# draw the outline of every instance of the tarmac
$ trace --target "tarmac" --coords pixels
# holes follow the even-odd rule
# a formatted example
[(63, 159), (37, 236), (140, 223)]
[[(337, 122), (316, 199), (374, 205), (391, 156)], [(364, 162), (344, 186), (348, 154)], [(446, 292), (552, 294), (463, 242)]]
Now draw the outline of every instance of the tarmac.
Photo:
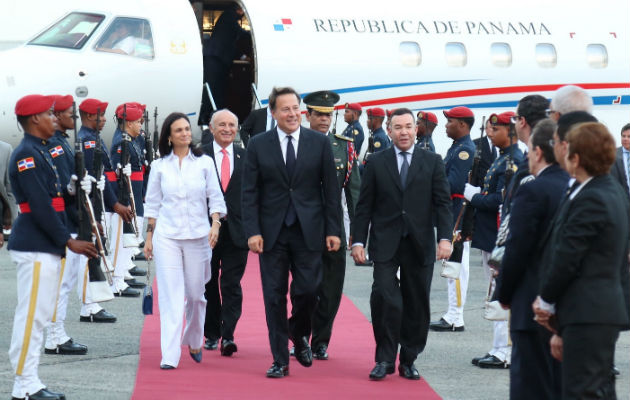
[[(129, 399), (133, 391), (139, 356), (139, 339), (144, 319), (141, 314), (141, 298), (119, 298), (101, 305), (117, 316), (119, 320), (113, 324), (99, 324), (79, 322), (79, 307), (78, 297), (72, 293), (66, 319), (66, 330), (76, 341), (89, 346), (89, 354), (82, 356), (41, 355), (39, 370), (40, 379), (53, 390), (64, 392), (68, 399), (113, 400)], [(509, 369), (485, 370), (471, 365), (471, 358), (487, 353), (491, 346), (492, 323), (482, 318), (483, 304), (487, 286), (479, 252), (472, 249), (470, 280), (465, 312), (465, 332), (430, 332), (426, 348), (415, 363), (421, 374), (443, 399), (472, 400), (503, 400), (509, 397)], [(0, 252), (0, 316), (3, 322), (0, 327), (0, 398), (9, 398), (13, 382), (13, 374), (7, 352), (9, 347), (16, 296), (15, 266), (11, 261), (7, 251), (4, 247)], [(348, 255), (344, 292), (369, 320), (369, 299), (372, 281), (372, 267), (356, 267)], [(617, 344), (616, 364), (622, 373), (617, 381), (617, 394), (619, 399), (630, 399), (630, 333), (623, 331)], [(439, 276), (439, 266), (436, 262), (431, 293), (432, 320), (438, 320), (447, 308), (446, 280)], [(365, 365), (366, 384), (373, 365)], [(140, 267), (147, 267), (145, 262), (136, 262)], [(372, 352), (374, 343), (365, 349)]]

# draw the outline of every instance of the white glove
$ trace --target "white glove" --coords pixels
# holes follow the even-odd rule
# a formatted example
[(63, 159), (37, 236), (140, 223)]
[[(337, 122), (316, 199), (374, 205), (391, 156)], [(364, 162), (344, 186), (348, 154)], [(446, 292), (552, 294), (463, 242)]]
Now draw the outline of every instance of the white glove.
[(464, 192), (464, 196), (466, 200), (471, 201), (474, 195), (480, 193), (482, 188), (473, 186), (466, 182)]
[(87, 174), (86, 174), (84, 178), (80, 181), (80, 184), (81, 188), (88, 197), (91, 192), (92, 188), (92, 184), (96, 182), (95, 178)]
[(128, 163), (122, 169), (123, 174), (127, 176), (128, 177), (130, 177), (132, 173), (131, 166), (131, 165), (132, 164)]
[(104, 192), (106, 182), (105, 175), (102, 175), (100, 179), (96, 184), (97, 189), (102, 192), (103, 190)]
[(70, 181), (67, 185), (67, 190), (70, 195), (73, 196), (76, 194), (76, 182), (78, 179), (78, 177), (74, 174), (72, 175), (71, 176)]

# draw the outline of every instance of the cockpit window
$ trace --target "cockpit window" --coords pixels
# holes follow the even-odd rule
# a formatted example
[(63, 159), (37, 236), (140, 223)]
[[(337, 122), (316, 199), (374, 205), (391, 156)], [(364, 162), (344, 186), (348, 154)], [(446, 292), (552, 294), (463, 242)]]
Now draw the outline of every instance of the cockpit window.
[(143, 19), (123, 17), (119, 17), (111, 24), (96, 45), (95, 50), (126, 55), (148, 59), (154, 59), (154, 52), (151, 28), (149, 22)]
[(32, 45), (36, 45), (76, 49), (81, 49), (105, 17), (104, 15), (86, 13), (74, 12), (69, 14), (27, 44)]

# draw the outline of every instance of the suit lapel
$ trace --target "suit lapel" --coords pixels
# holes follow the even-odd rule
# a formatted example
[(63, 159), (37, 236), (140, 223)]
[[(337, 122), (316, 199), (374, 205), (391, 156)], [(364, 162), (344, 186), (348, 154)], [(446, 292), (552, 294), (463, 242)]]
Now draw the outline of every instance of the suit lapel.
[(311, 143), (311, 137), (300, 127), (300, 134), (297, 153), (296, 156), (296, 162), (294, 172), (291, 180), (294, 181), (301, 171), (305, 163), (305, 159), (307, 156), (309, 147)]
[(286, 182), (289, 182), (288, 174), (286, 170), (286, 165), (282, 153), (280, 142), (278, 136), (278, 132), (276, 127), (270, 131), (269, 135), (269, 141), (270, 145), (269, 151), (270, 151), (281, 174), (284, 178)]
[(388, 170), (392, 176), (393, 180), (399, 189), (402, 191), (402, 187), (399, 170), (398, 169), (397, 156), (396, 151), (394, 145), (385, 151), (388, 151), (389, 153), (386, 158), (385, 163)]
[(420, 151), (419, 147), (415, 146), (414, 145), (414, 149), (411, 162), (409, 168), (405, 188), (409, 187), (410, 184), (414, 178), (419, 173), (422, 168), (423, 158)]
[(242, 156), (243, 150), (234, 146), (233, 147), (234, 155), (233, 160), (234, 158), (234, 163), (233, 170), (230, 181), (228, 185), (227, 191), (228, 191), (232, 188), (234, 180), (236, 179), (232, 179), (240, 173), (243, 160)]

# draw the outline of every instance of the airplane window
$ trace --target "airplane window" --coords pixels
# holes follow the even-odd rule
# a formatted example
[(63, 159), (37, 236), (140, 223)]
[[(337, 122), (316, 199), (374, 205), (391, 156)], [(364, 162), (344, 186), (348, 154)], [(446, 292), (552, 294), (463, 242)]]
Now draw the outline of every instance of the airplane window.
[(445, 47), (445, 53), (447, 65), (451, 67), (464, 67), (467, 63), (467, 54), (466, 49), (463, 43), (457, 42), (448, 42)]
[(64, 17), (58, 22), (28, 43), (30, 45), (35, 45), (76, 49), (81, 49), (99, 25), (104, 20), (104, 15), (84, 13), (73, 12)]
[(410, 42), (406, 41), (400, 43), (399, 50), (400, 60), (403, 66), (408, 66), (413, 67), (421, 65), (422, 57), (421, 50), (419, 44), (416, 42)]
[(512, 53), (510, 45), (507, 43), (497, 43), (491, 43), (491, 56), (493, 65), (499, 67), (510, 67), (512, 63)]
[(605, 46), (601, 44), (589, 44), (587, 47), (587, 62), (591, 68), (606, 68), (608, 64), (608, 59), (607, 50)]
[(111, 24), (96, 45), (95, 50), (100, 51), (128, 55), (141, 58), (150, 59), (154, 59), (154, 52), (151, 28), (147, 20), (135, 18), (119, 17)]
[(556, 50), (554, 45), (549, 43), (538, 43), (536, 46), (536, 59), (539, 66), (543, 68), (552, 68), (556, 66), (557, 62), (557, 55)]

